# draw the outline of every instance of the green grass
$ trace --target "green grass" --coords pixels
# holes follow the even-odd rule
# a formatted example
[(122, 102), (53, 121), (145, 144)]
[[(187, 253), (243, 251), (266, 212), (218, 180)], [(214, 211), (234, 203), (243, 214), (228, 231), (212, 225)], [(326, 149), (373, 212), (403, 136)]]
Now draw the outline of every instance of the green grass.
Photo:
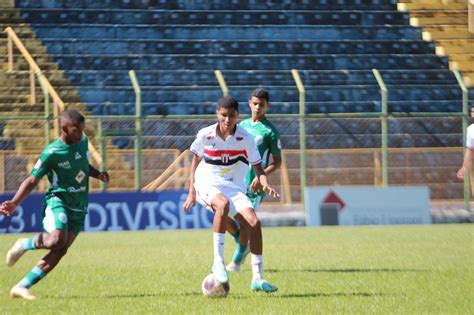
[[(45, 251), (29, 252), (13, 267), (0, 266), (0, 313), (105, 313), (109, 314), (162, 313), (233, 313), (237, 314), (256, 313), (400, 313), (407, 314), (430, 313), (473, 314), (474, 278), (473, 225), (433, 225), (429, 226), (400, 226), (309, 228), (264, 228), (265, 278), (281, 287), (276, 294), (254, 293), (249, 290), (251, 273), (248, 261), (240, 273), (231, 274), (231, 291), (226, 299), (207, 299), (200, 293), (201, 280), (209, 273), (212, 261), (212, 234), (211, 230), (185, 231), (153, 231), (114, 233), (85, 233), (80, 235), (66, 256), (54, 271), (31, 290), (39, 298), (35, 301), (11, 300), (8, 295), (10, 288), (32, 267)], [(0, 235), (0, 251), (3, 255), (19, 235)], [(226, 257), (230, 258), (234, 246), (232, 239), (227, 237)]]

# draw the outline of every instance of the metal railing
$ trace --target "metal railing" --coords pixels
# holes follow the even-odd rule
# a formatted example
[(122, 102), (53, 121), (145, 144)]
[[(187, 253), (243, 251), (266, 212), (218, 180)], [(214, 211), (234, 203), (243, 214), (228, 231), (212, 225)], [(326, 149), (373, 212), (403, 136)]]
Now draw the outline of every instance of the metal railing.
[[(43, 74), (41, 70), (25, 46), (11, 27), (7, 27), (4, 31), (7, 35), (7, 71), (11, 73), (13, 70), (14, 61), (13, 56), (13, 43), (15, 45), (27, 62), (29, 66), (30, 90), (30, 104), (36, 104), (36, 87), (35, 76), (38, 79), (44, 95), (45, 109), (45, 118), (48, 122), (52, 120), (56, 136), (60, 135), (59, 115), (64, 111), (65, 107), (64, 103), (54, 88), (49, 81)], [(89, 141), (88, 146), (92, 159), (99, 165), (103, 164), (99, 155), (99, 154), (90, 141)], [(46, 143), (49, 143), (50, 139), (49, 126), (45, 125), (45, 133)], [(53, 100), (52, 113), (51, 117), (50, 96)]]
[[(4, 32), (7, 34), (7, 52), (8, 56), (7, 69), (8, 72), (13, 72), (13, 67), (14, 63), (13, 56), (13, 43), (16, 46), (29, 65), (30, 69), (30, 104), (36, 104), (35, 76), (36, 76), (45, 92), (52, 97), (53, 101), (54, 129), (57, 135), (59, 135), (59, 122), (56, 118), (64, 109), (64, 103), (61, 99), (56, 91), (52, 86), (48, 79), (43, 75), (41, 70), (15, 32), (11, 27), (7, 27)], [(45, 93), (45, 98), (47, 97)]]

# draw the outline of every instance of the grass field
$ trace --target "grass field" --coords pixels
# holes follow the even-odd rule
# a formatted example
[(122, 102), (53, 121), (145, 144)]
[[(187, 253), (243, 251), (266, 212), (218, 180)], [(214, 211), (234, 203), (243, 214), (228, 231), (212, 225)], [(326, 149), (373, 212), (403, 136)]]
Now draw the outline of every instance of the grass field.
[[(116, 314), (157, 313), (301, 313), (422, 313), (473, 314), (474, 279), (473, 272), (474, 256), (473, 239), (474, 225), (433, 225), (429, 226), (400, 226), (309, 228), (264, 228), (266, 278), (281, 288), (276, 294), (254, 293), (249, 290), (251, 273), (248, 261), (240, 273), (230, 275), (231, 291), (226, 299), (205, 299), (200, 290), (201, 281), (209, 273), (212, 260), (212, 235), (210, 230), (167, 231), (81, 234), (60, 265), (31, 291), (39, 298), (35, 301), (12, 300), (8, 297), (9, 290), (35, 263), (44, 251), (29, 252), (12, 268), (0, 266), (0, 313), (99, 313)], [(0, 253), (4, 254), (19, 235), (0, 235)], [(226, 256), (230, 257), (234, 247), (232, 239), (227, 238)]]

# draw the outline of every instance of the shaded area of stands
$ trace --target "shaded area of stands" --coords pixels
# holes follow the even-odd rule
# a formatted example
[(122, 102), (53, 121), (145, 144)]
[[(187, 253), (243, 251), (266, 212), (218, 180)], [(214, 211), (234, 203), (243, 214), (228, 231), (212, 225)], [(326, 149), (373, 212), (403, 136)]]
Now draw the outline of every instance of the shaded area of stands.
[[(448, 59), (434, 55), (434, 44), (421, 40), (421, 29), (409, 25), (409, 14), (396, 11), (396, 1), (359, 0), (329, 1), (241, 1), (228, 3), (219, 1), (177, 1), (131, 0), (94, 2), (85, 0), (51, 1), (18, 0), (15, 4), (22, 9), (22, 17), (28, 21), (74, 85), (78, 86), (81, 100), (88, 103), (93, 114), (133, 114), (135, 97), (128, 76), (128, 70), (135, 69), (142, 88), (143, 114), (148, 115), (213, 114), (215, 102), (222, 94), (213, 73), (214, 69), (221, 69), (231, 92), (241, 101), (243, 113), (248, 113), (246, 102), (252, 89), (259, 85), (267, 87), (271, 96), (271, 113), (298, 113), (298, 94), (290, 70), (299, 68), (306, 91), (307, 113), (377, 112), (381, 110), (379, 87), (372, 73), (373, 68), (379, 68), (389, 90), (389, 112), (460, 112), (462, 95), (453, 75), (448, 69)], [(373, 128), (362, 123), (354, 128), (342, 128), (327, 135), (312, 126), (313, 121), (307, 128), (309, 148), (380, 147), (380, 127)], [(401, 124), (394, 122), (390, 130), (389, 146), (454, 146), (460, 144), (460, 130), (441, 124), (434, 130), (424, 128), (422, 133), (402, 130)], [(159, 136), (154, 130), (144, 128), (146, 147), (186, 148), (190, 142), (177, 136), (173, 141), (149, 140)], [(299, 142), (294, 138), (296, 124), (285, 127), (284, 147), (296, 148)], [(127, 140), (115, 139), (119, 147), (129, 147)], [(425, 119), (427, 125), (434, 120)]]

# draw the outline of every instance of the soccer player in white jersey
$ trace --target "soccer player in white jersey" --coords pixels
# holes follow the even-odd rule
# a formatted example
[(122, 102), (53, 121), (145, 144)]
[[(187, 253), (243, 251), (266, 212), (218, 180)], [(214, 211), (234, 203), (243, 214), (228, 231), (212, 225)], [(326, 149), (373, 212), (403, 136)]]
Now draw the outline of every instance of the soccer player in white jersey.
[(218, 281), (222, 283), (229, 282), (228, 274), (224, 264), (224, 246), (227, 216), (232, 215), (238, 222), (249, 230), (252, 273), (251, 289), (255, 291), (273, 292), (279, 289), (263, 279), (263, 245), (261, 223), (256, 215), (250, 200), (246, 195), (246, 178), (249, 163), (253, 166), (264, 191), (272, 197), (279, 197), (278, 193), (270, 186), (261, 164), (261, 159), (252, 136), (244, 129), (236, 124), (239, 113), (237, 100), (229, 95), (218, 100), (216, 111), (217, 123), (200, 130), (190, 148), (194, 155), (191, 166), (189, 193), (183, 205), (183, 210), (187, 212), (198, 202), (214, 211), (213, 230), (214, 261), (212, 271)]
[[(471, 168), (471, 164), (473, 155), (474, 147), (474, 124), (472, 124), (467, 128), (466, 141), (466, 149), (462, 166), (461, 167), (457, 172), (457, 177), (460, 179), (464, 179), (464, 177), (465, 173), (469, 171)], [(471, 117), (474, 118), (474, 104), (472, 104), (471, 109)]]

